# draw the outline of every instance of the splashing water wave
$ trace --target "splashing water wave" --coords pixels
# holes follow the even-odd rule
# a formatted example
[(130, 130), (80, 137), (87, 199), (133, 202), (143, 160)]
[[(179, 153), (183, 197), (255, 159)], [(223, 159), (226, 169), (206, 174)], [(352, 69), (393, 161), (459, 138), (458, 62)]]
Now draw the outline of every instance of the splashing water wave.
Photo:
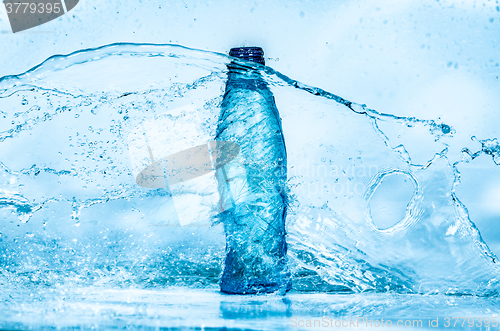
[[(217, 193), (202, 185), (197, 187), (175, 186), (149, 190), (135, 184), (135, 175), (141, 165), (147, 165), (151, 156), (159, 157), (213, 140), (230, 58), (224, 55), (172, 45), (132, 44), (113, 44), (104, 47), (79, 51), (66, 56), (54, 56), (25, 73), (0, 79), (0, 230), (0, 274), (2, 286), (90, 284), (140, 285), (145, 287), (165, 285), (213, 286), (217, 284), (224, 253), (224, 233), (214, 214)], [(475, 151), (460, 145), (459, 132), (449, 125), (437, 121), (385, 114), (319, 89), (302, 84), (268, 67), (240, 61), (240, 66), (261, 73), (273, 92), (282, 120), (288, 156), (289, 213), (287, 223), (290, 262), (294, 269), (294, 289), (306, 291), (393, 291), (401, 293), (498, 295), (498, 263), (454, 191), (460, 180), (459, 163), (472, 162), (480, 155), (491, 156), (495, 165), (500, 165), (500, 145), (495, 136), (479, 141), (481, 148)], [(160, 140), (147, 142), (150, 154), (138, 155), (131, 153), (131, 135), (139, 127)], [(400, 216), (379, 212), (380, 201), (391, 200), (406, 207)], [(189, 217), (197, 219), (185, 227), (179, 201), (191, 202)], [(409, 188), (409, 195), (397, 194), (403, 186)], [(152, 122), (163, 123), (155, 129), (144, 125)], [(175, 113), (175, 109), (191, 109), (187, 112)], [(384, 189), (389, 192), (379, 200)]]

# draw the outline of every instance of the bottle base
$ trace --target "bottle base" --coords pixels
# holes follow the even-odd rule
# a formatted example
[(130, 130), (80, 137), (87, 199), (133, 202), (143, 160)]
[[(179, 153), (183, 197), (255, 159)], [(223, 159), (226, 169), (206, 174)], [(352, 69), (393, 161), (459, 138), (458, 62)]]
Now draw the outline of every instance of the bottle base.
[(284, 279), (282, 278), (279, 282), (265, 281), (252, 280), (244, 281), (232, 281), (227, 279), (223, 276), (221, 280), (220, 287), (221, 292), (228, 294), (246, 295), (253, 294), (267, 294), (280, 292), (280, 293), (284, 294), (292, 288), (292, 283), (290, 275)]

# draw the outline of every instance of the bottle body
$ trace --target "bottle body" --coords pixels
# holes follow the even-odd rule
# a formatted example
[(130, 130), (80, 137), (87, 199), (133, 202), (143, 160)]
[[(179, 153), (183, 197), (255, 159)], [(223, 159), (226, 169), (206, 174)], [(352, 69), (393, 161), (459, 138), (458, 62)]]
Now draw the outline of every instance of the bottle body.
[(222, 109), (217, 128), (216, 140), (231, 141), (239, 144), (240, 152), (232, 161), (216, 169), (216, 173), (221, 199), (225, 212), (221, 215), (224, 225), (226, 240), (226, 257), (223, 274), (220, 283), (222, 292), (236, 294), (266, 293), (289, 290), (292, 285), (286, 259), (286, 232), (285, 228), (286, 208), (286, 152), (280, 119), (273, 96), (267, 85), (258, 72), (230, 65), (226, 90), (222, 103)]

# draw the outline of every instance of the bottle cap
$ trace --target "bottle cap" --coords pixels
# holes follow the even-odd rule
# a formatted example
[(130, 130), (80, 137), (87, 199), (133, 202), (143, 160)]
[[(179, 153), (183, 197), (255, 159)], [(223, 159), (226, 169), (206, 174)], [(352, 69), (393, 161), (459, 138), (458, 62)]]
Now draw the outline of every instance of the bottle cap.
[(229, 53), (230, 56), (243, 59), (249, 61), (251, 61), (259, 63), (265, 65), (264, 54), (264, 50), (260, 47), (240, 47), (236, 48), (232, 48)]

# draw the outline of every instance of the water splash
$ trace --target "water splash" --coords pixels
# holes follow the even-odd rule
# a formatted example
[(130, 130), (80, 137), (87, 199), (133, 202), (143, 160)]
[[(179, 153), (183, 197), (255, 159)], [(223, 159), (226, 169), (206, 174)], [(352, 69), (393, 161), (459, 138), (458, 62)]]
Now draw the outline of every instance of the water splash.
[[(130, 132), (142, 123), (170, 115), (172, 110), (188, 104), (195, 110), (196, 130), (188, 132), (174, 126), (165, 129), (175, 131), (171, 143), (178, 141), (191, 146), (214, 138), (229, 60), (228, 56), (172, 45), (114, 44), (94, 49), (82, 50), (66, 56), (54, 56), (25, 73), (0, 79), (0, 212), (2, 220), (0, 270), (6, 284), (107, 284), (153, 286), (173, 284), (205, 286), (217, 282), (224, 250), (223, 232), (220, 225), (181, 227), (173, 201), (178, 195), (206, 203), (215, 192), (190, 191), (183, 188), (149, 190), (136, 185), (128, 148)], [(454, 192), (460, 181), (459, 164), (473, 161), (480, 155), (490, 155), (497, 166), (500, 159), (500, 146), (495, 136), (478, 141), (482, 147), (474, 152), (460, 145), (459, 134), (453, 127), (435, 120), (385, 114), (320, 89), (304, 85), (268, 67), (240, 61), (243, 67), (260, 72), (271, 88), (282, 118), (288, 157), (290, 212), (288, 218), (289, 254), (295, 268), (294, 287), (300, 290), (338, 291), (393, 291), (405, 293), (430, 293), (498, 295), (497, 261)], [(388, 221), (386, 229), (378, 226), (372, 209), (377, 208), (371, 201), (389, 176), (400, 176), (411, 182), (413, 186), (409, 201), (399, 201), (399, 196), (387, 196), (405, 207), (404, 218)]]

